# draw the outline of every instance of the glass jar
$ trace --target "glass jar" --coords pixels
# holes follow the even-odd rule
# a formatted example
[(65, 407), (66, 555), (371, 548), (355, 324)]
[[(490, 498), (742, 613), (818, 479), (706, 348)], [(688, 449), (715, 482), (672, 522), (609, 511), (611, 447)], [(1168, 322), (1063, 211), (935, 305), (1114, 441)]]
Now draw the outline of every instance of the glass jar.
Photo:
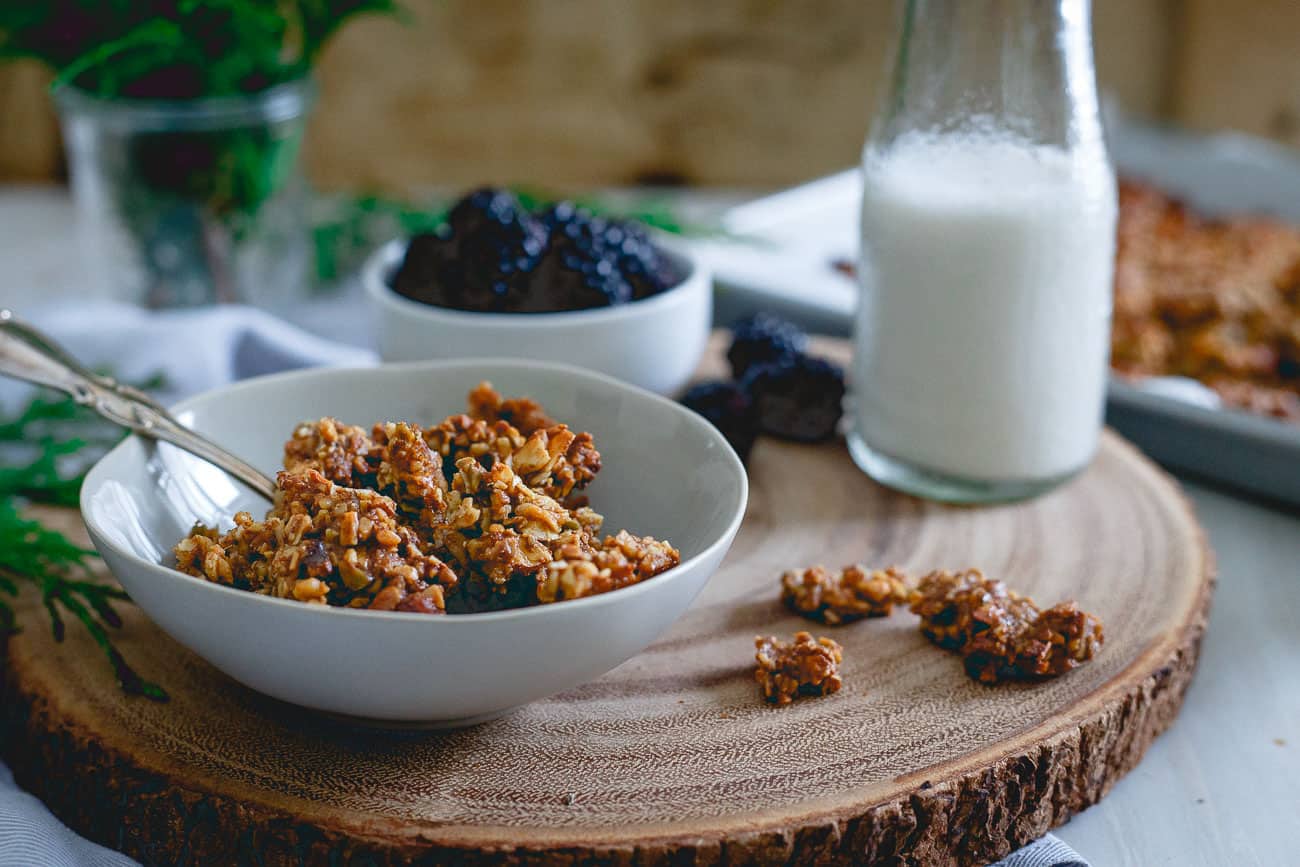
[(91, 266), (110, 297), (157, 308), (181, 307), (223, 302), (251, 303), (274, 309), (287, 308), (306, 294), (310, 280), (311, 254), (306, 193), (299, 157), (306, 116), (314, 95), (310, 81), (299, 81), (247, 96), (175, 101), (101, 99), (67, 86), (54, 94), (61, 122), (81, 234)]
[(1102, 423), (1108, 362), (1117, 190), (1099, 119), (1087, 0), (905, 0), (890, 82), (864, 148), (860, 306), (855, 328), (851, 453), (862, 470), (886, 485), (935, 500), (974, 502), (1023, 498), (1050, 488), (1084, 469), (1096, 450)]

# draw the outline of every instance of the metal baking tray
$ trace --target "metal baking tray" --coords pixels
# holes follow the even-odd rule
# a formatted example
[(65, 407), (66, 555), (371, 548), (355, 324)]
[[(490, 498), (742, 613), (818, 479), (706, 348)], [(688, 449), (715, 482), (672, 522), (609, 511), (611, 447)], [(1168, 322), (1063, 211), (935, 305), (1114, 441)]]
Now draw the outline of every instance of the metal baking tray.
[[(857, 293), (856, 280), (832, 269), (831, 261), (856, 259), (860, 178), (853, 169), (732, 208), (724, 217), (725, 227), (742, 241), (699, 241), (698, 251), (715, 273), (717, 322), (724, 324), (758, 308), (782, 314), (821, 334), (847, 335), (851, 331)], [(1106, 421), (1157, 461), (1173, 469), (1272, 500), (1300, 507), (1300, 426), (1241, 411), (1215, 407), (1174, 396), (1180, 389), (1160, 388), (1161, 383), (1138, 384), (1111, 377)], [(1149, 181), (1211, 216), (1246, 212), (1270, 214), (1300, 224), (1300, 152), (1241, 134), (1202, 135), (1137, 123), (1110, 112), (1106, 134), (1119, 173)]]

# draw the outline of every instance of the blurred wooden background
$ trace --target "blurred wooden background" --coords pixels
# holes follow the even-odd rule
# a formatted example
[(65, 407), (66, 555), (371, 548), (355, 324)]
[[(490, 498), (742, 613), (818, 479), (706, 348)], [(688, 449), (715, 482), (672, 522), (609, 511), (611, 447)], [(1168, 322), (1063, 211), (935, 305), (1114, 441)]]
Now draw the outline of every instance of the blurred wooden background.
[[(887, 0), (407, 0), (414, 17), (409, 27), (383, 18), (358, 21), (331, 46), (320, 69), (321, 96), (311, 128), (308, 158), (312, 178), (322, 189), (401, 191), (412, 187), (496, 182), (541, 183), (554, 188), (646, 182), (774, 187), (806, 179), (855, 162), (892, 38), (894, 2)], [(1292, 0), (1094, 0), (1094, 30), (1101, 86), (1132, 113), (1207, 129), (1232, 127), (1300, 145), (1300, 2)], [(64, 168), (42, 70), (21, 64), (0, 68), (0, 180), (58, 180)]]

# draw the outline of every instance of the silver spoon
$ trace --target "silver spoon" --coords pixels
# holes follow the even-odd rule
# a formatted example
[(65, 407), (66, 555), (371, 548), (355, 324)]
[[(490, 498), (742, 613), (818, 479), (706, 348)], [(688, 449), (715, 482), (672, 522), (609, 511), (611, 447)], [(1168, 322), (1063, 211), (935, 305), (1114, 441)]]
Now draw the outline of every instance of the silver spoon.
[(207, 461), (238, 479), (268, 500), (274, 500), (275, 485), (272, 479), (246, 462), (177, 421), (165, 408), (139, 390), (88, 370), (48, 337), (20, 320), (9, 309), (0, 309), (0, 374), (66, 392), (79, 405), (87, 407), (106, 419), (144, 437), (169, 443)]

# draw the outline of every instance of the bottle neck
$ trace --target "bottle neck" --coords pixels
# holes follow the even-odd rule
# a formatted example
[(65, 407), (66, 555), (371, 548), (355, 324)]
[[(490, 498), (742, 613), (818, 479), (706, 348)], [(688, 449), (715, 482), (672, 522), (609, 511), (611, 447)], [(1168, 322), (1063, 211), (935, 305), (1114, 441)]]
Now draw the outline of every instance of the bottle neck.
[(902, 0), (898, 42), (891, 67), (891, 81), (871, 136), (879, 144), (910, 131), (1007, 135), (1070, 149), (1100, 144), (1101, 136), (1090, 29), (1090, 0)]

